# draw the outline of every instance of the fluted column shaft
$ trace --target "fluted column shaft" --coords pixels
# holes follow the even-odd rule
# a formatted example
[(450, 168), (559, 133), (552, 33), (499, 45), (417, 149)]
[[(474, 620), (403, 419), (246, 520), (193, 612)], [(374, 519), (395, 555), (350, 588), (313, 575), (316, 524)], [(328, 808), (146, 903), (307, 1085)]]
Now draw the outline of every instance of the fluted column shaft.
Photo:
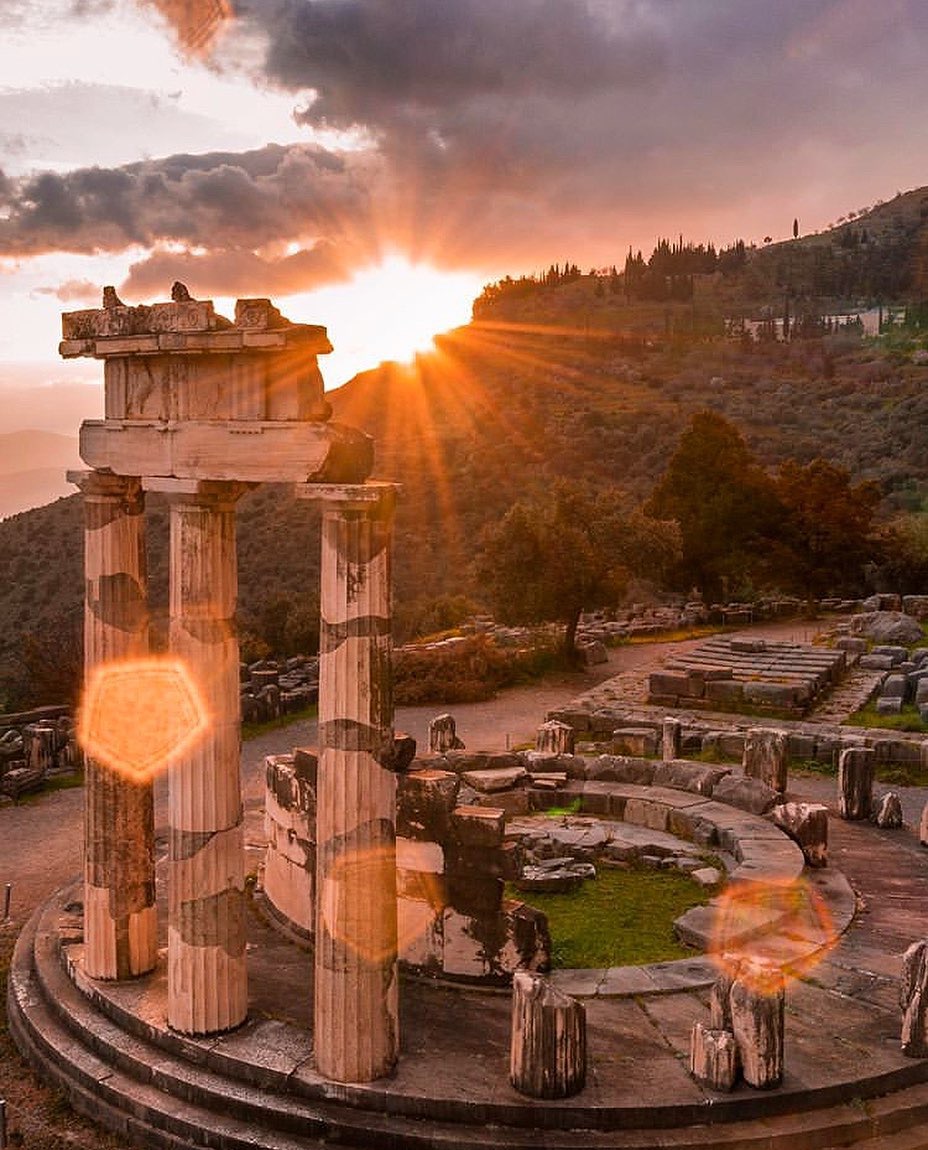
[(240, 773), (239, 658), (235, 619), (237, 588), (234, 505), (241, 489), (236, 483), (202, 482), (170, 497), (170, 645), (172, 654), (183, 660), (209, 709), (209, 729), (199, 741), (172, 766), (169, 773), (168, 956), (168, 1022), (174, 1028), (190, 1035), (224, 1031), (241, 1023), (247, 1014), (243, 818)]
[[(84, 967), (92, 978), (121, 979), (145, 973), (156, 965), (157, 931), (155, 904), (153, 795), (150, 781), (139, 782), (87, 756), (86, 767), (84, 821)], [(69, 475), (82, 491), (84, 511), (85, 565), (84, 657), (85, 681), (99, 665), (145, 656), (148, 651), (148, 619), (144, 524), (144, 499), (138, 479), (89, 471)]]
[(314, 1009), (314, 1043), (317, 1069), (328, 1078), (349, 1082), (367, 1082), (390, 1072), (399, 1054), (395, 850), (395, 774), (388, 768), (393, 748), (391, 660), (391, 535), (395, 495), (391, 486), (370, 486), (337, 490), (324, 504), (322, 535), (320, 679)]

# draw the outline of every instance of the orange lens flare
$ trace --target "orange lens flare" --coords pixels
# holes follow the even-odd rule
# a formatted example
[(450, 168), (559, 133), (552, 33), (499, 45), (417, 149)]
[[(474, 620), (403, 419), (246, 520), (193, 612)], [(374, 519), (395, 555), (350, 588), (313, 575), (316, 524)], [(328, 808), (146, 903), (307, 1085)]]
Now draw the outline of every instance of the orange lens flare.
[(709, 948), (709, 956), (724, 973), (748, 981), (759, 993), (774, 993), (784, 978), (799, 978), (806, 975), (827, 956), (837, 943), (837, 936), (831, 915), (822, 897), (805, 881), (798, 879), (736, 884), (722, 893), (717, 900)]
[(92, 672), (86, 687), (78, 721), (78, 737), (84, 752), (94, 760), (137, 782), (147, 781), (194, 745), (209, 728), (209, 715), (200, 693), (185, 665), (178, 659), (152, 657), (100, 665)]

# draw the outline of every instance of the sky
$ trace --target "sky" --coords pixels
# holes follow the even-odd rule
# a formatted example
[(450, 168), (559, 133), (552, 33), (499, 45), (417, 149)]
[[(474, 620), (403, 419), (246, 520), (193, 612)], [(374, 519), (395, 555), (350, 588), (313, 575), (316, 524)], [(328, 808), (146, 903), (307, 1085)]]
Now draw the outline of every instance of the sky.
[(386, 358), (405, 358), (437, 331), (464, 322), (483, 282), (570, 260), (585, 269), (622, 263), (629, 246), (648, 252), (662, 234), (725, 244), (787, 238), (797, 217), (803, 234), (928, 181), (928, 5), (922, 0), (520, 0), (0, 0), (0, 431), (31, 425), (62, 431), (77, 410), (97, 417), (99, 363), (56, 360), (61, 312), (99, 305), (101, 286), (112, 283), (127, 304), (167, 299), (176, 278), (229, 315), (236, 296), (270, 295), (289, 319), (326, 324), (337, 351), (321, 363), (329, 387)]

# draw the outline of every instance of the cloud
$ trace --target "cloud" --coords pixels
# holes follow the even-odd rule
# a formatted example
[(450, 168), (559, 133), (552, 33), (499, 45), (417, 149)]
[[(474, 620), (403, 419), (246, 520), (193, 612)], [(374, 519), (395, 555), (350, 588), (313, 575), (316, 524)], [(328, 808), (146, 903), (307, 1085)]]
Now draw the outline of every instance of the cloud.
[(37, 294), (53, 296), (64, 303), (80, 303), (89, 306), (99, 306), (101, 291), (100, 285), (86, 279), (69, 279), (56, 286), (43, 286), (35, 289)]
[(133, 245), (152, 246), (169, 241), (189, 246), (258, 248), (282, 240), (335, 238), (347, 222), (355, 229), (368, 210), (372, 170), (364, 157), (339, 156), (312, 146), (270, 146), (241, 154), (180, 155), (113, 168), (86, 167), (64, 174), (44, 172), (0, 185), (0, 244), (0, 256), (27, 256), (54, 250), (83, 253), (121, 251)]

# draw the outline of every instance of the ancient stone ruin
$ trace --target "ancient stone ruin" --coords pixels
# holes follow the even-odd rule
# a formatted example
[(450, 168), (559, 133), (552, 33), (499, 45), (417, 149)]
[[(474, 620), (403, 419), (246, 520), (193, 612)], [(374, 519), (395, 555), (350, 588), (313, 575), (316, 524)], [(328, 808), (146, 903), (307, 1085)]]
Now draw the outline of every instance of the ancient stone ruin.
[[(294, 483), (300, 496), (323, 504), (319, 771), (317, 789), (317, 888), (324, 891), (316, 930), (315, 1044), (322, 1072), (347, 1082), (372, 1079), (388, 1071), (397, 1058), (393, 733), (390, 682), (390, 547), (394, 492), (389, 485), (367, 483), (373, 453), (367, 436), (332, 422), (316, 357), (332, 350), (323, 327), (291, 323), (266, 299), (239, 299), (231, 322), (175, 284), (171, 302), (131, 308), (106, 291), (102, 308), (63, 315), (63, 357), (90, 356), (104, 361), (105, 417), (81, 426), (81, 455), (91, 470), (70, 475), (85, 496), (85, 673), (148, 656), (144, 502), (149, 491), (163, 493), (170, 503), (170, 647), (206, 700), (210, 718), (205, 735), (169, 763), (168, 1022), (189, 1036), (225, 1032), (246, 1018), (245, 885), (239, 757), (239, 659), (234, 616), (236, 599), (235, 502), (247, 487), (260, 482)], [(96, 979), (121, 979), (151, 970), (158, 960), (151, 781), (134, 776), (136, 764), (90, 757), (87, 767), (84, 969)], [(363, 920), (364, 948), (355, 946), (358, 920)], [(349, 1019), (366, 1018), (363, 1036)]]

